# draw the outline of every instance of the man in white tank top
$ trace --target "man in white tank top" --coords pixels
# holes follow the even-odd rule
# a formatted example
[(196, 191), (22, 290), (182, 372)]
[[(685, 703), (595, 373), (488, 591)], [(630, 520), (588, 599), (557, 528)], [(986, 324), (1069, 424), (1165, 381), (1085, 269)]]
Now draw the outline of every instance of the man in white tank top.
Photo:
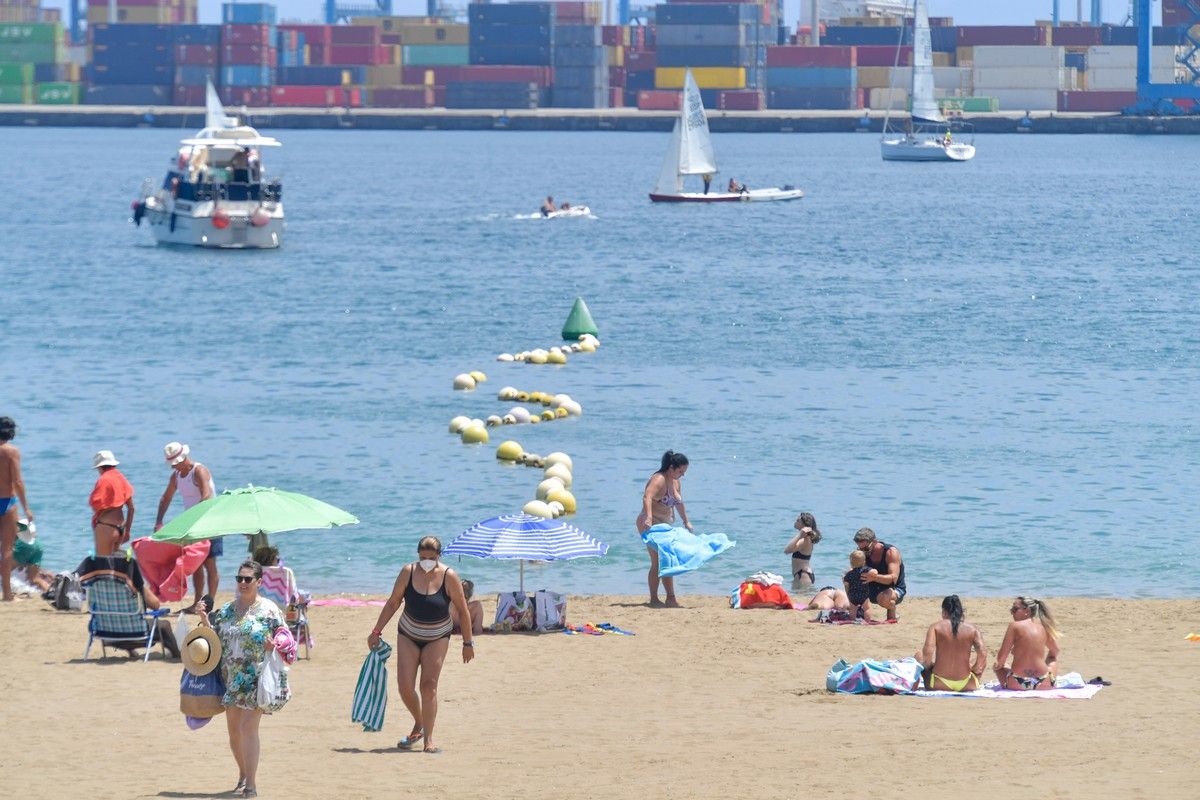
[[(190, 459), (190, 449), (188, 445), (170, 441), (164, 448), (165, 460), (172, 469), (172, 474), (160, 500), (154, 531), (160, 530), (165, 515), (177, 491), (183, 501), (185, 510), (216, 495), (213, 479), (207, 467)], [(210, 539), (209, 556), (201, 568), (194, 573), (195, 602), (187, 611), (194, 611), (204, 595), (207, 582), (208, 593), (215, 598), (219, 581), (217, 558), (223, 554), (223, 538)]]

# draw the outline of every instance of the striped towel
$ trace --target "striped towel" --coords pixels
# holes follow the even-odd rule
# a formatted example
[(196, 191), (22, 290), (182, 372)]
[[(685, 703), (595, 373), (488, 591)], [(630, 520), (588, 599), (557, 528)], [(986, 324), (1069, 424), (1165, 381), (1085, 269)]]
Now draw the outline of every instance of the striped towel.
[(387, 701), (387, 672), (386, 663), (392, 652), (392, 647), (386, 642), (381, 640), (380, 645), (368, 654), (361, 669), (353, 699), (351, 720), (363, 724), (363, 730), (367, 732), (376, 732), (382, 730)]

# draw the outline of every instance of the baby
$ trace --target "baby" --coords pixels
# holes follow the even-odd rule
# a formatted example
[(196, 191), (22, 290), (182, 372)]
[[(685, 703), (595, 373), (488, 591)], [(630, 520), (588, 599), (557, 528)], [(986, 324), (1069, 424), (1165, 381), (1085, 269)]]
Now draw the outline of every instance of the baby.
[(850, 553), (850, 561), (851, 569), (844, 574), (843, 581), (846, 593), (850, 603), (854, 609), (853, 614), (856, 618), (869, 619), (868, 613), (869, 605), (869, 585), (863, 576), (867, 572), (866, 561), (866, 554), (861, 550), (856, 550)]

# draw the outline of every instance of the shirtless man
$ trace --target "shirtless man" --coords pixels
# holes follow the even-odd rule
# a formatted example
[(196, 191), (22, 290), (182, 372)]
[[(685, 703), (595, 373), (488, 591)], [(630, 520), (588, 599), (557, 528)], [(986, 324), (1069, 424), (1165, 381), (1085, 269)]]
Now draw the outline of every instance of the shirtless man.
[[(164, 446), (164, 457), (172, 472), (159, 503), (154, 529), (156, 531), (162, 528), (165, 515), (177, 491), (182, 499), (185, 510), (215, 495), (215, 486), (209, 468), (190, 459), (190, 446), (177, 442), (171, 442)], [(195, 601), (187, 611), (194, 613), (206, 591), (215, 598), (218, 588), (219, 578), (217, 558), (223, 555), (223, 539), (219, 537), (210, 540), (210, 550), (203, 566), (193, 574)]]
[(20, 465), (20, 452), (11, 442), (16, 432), (16, 424), (9, 416), (0, 417), (0, 589), (3, 601), (12, 601), (14, 597), (11, 585), (11, 573), (15, 564), (13, 550), (17, 535), (18, 523), (16, 501), (19, 500), (28, 521), (35, 519), (28, 505)]
[(870, 601), (886, 608), (888, 621), (897, 619), (897, 606), (903, 599), (906, 593), (905, 571), (900, 551), (894, 546), (878, 540), (873, 530), (865, 527), (858, 530), (853, 538), (856, 546), (866, 554), (866, 565), (869, 569), (862, 577), (868, 584)]
[(942, 619), (928, 628), (922, 649), (914, 656), (924, 667), (923, 677), (925, 689), (959, 692), (972, 691), (981, 687), (981, 677), (986, 665), (988, 655), (980, 631), (974, 626), (963, 621), (964, 613), (961, 601), (957, 595), (949, 595), (942, 600)]
[[(1014, 619), (1009, 625), (997, 655), (994, 670), (1002, 688), (1017, 690), (1050, 689), (1055, 687), (1059, 649), (1058, 642), (1059, 634), (1052, 616), (1043, 601), (1031, 598), (1017, 597), (1010, 609)], [(1011, 653), (1012, 667), (1005, 666)]]
[(111, 450), (100, 450), (94, 457), (93, 468), (100, 472), (89, 499), (89, 504), (94, 511), (92, 521), (94, 537), (95, 556), (104, 556), (116, 553), (121, 545), (129, 540), (134, 515), (133, 488), (121, 472), (115, 468), (120, 464)]

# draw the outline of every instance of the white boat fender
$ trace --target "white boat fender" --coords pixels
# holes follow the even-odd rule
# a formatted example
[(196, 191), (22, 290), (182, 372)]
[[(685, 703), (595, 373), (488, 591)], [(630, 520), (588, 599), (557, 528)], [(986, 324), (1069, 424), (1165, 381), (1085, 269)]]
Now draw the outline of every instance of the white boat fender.
[(260, 204), (251, 215), (250, 219), (250, 223), (256, 227), (261, 227), (267, 225), (270, 221), (270, 213)]

